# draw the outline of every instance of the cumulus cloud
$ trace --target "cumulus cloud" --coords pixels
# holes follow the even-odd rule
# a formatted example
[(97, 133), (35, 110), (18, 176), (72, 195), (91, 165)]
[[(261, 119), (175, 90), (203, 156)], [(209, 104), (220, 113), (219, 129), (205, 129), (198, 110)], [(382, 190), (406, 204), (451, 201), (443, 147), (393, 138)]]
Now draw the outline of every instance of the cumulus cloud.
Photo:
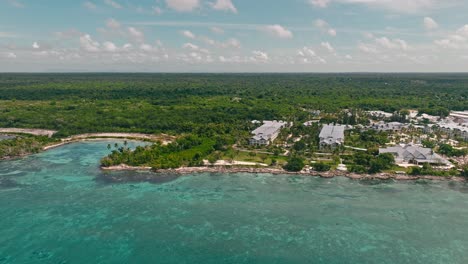
[(153, 8), (152, 6), (153, 14), (157, 15), (161, 15), (163, 12), (163, 11), (160, 7), (154, 6)]
[(468, 24), (466, 24), (454, 32), (453, 33), (449, 33), (445, 38), (436, 40), (433, 42), (438, 46), (443, 48), (456, 49), (468, 49)]
[(80, 36), (79, 42), (80, 40), (80, 46), (84, 51), (91, 52), (99, 52), (99, 50), (100, 44), (92, 39), (90, 35), (89, 34), (85, 34), (85, 35)]
[(263, 27), (263, 30), (271, 35), (279, 38), (288, 39), (293, 38), (293, 33), (282, 26), (277, 24), (275, 25), (270, 25)]
[(224, 30), (222, 28), (214, 26), (215, 27), (212, 27), (210, 28), (211, 32), (215, 33), (216, 34), (224, 34)]
[(6, 58), (9, 59), (16, 59), (17, 57), (16, 53), (12, 52), (2, 52), (1, 54), (0, 52), (0, 57)]
[(199, 47), (197, 45), (190, 43), (185, 43), (183, 46), (184, 49), (193, 50), (199, 50)]
[(117, 47), (114, 43), (110, 42), (104, 42), (102, 45), (103, 50), (107, 52), (115, 52), (119, 49)]
[(323, 8), (327, 7), (331, 0), (309, 0), (309, 3), (314, 6), (317, 7)]
[(212, 8), (216, 10), (227, 11), (234, 12), (232, 13), (236, 13), (238, 12), (236, 7), (234, 5), (231, 0), (216, 0), (216, 2), (212, 3), (211, 4)]
[(327, 61), (321, 57), (317, 55), (317, 54), (313, 48), (311, 47), (304, 47), (296, 52), (300, 63), (308, 64), (311, 63), (320, 63), (324, 64), (328, 62)]
[(111, 29), (119, 29), (121, 26), (121, 24), (116, 20), (112, 18), (111, 18), (106, 21), (106, 26)]
[(265, 63), (269, 61), (269, 56), (266, 52), (260, 51), (253, 51), (251, 56), (250, 59), (252, 62), (256, 62)]
[(196, 37), (196, 35), (190, 31), (189, 30), (188, 30), (181, 31), (181, 34), (185, 37), (191, 39), (195, 39)]
[(122, 7), (123, 6), (118, 3), (112, 0), (104, 0), (104, 3), (116, 9), (121, 9)]
[(426, 30), (434, 30), (438, 28), (439, 26), (437, 22), (433, 19), (429, 17), (425, 17), (423, 21), (424, 26)]
[(83, 6), (88, 9), (91, 10), (96, 10), (97, 8), (97, 6), (93, 3), (89, 1), (87, 1), (83, 3)]
[(436, 0), (309, 0), (309, 3), (314, 6), (324, 8), (328, 6), (332, 2), (342, 3), (347, 4), (355, 4), (364, 5), (372, 8), (376, 8), (388, 10), (401, 13), (415, 13), (422, 12), (428, 10), (433, 10), (459, 3), (457, 0), (446, 0), (442, 1)]
[(335, 53), (335, 48), (328, 42), (323, 42), (322, 41), (321, 46), (329, 52), (331, 53)]
[(408, 45), (406, 42), (406, 41), (399, 39), (394, 39), (392, 40), (386, 37), (382, 37), (380, 38), (376, 38), (375, 41), (378, 44), (383, 47), (387, 49), (399, 50), (403, 50), (404, 51), (408, 50)]
[(334, 37), (337, 35), (337, 34), (336, 30), (329, 25), (329, 23), (322, 19), (318, 19), (314, 21), (314, 26), (322, 32)]
[(133, 27), (128, 27), (128, 32), (131, 40), (135, 42), (143, 42), (145, 37), (144, 34), (144, 33)]
[(200, 5), (200, 0), (166, 0), (166, 3), (169, 8), (174, 10), (178, 12), (189, 12), (193, 11), (199, 7)]
[(402, 54), (406, 54), (406, 52), (410, 51), (410, 45), (404, 40), (397, 38), (392, 39), (385, 36), (381, 37), (374, 37), (372, 34), (368, 37), (371, 38), (372, 42), (363, 43), (359, 43), (358, 50), (364, 53), (369, 54), (373, 54), (377, 55), (377, 54), (383, 58), (391, 56), (401, 56)]
[(18, 8), (23, 8), (26, 6), (23, 3), (17, 0), (8, 0), (8, 3), (12, 6)]
[(233, 48), (237, 49), (241, 48), (241, 44), (240, 41), (234, 38), (230, 38), (232, 39), (229, 39), (225, 42), (221, 43), (221, 47), (224, 48)]

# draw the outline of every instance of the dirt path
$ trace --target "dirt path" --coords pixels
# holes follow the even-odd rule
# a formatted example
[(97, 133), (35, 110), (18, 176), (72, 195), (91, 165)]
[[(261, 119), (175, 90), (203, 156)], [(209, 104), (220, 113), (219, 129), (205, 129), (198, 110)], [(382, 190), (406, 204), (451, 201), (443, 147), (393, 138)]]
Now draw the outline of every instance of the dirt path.
[(35, 129), (31, 129), (13, 128), (0, 128), (0, 133), (4, 133), (23, 134), (28, 134), (38, 136), (46, 136), (51, 137), (58, 132), (53, 130)]

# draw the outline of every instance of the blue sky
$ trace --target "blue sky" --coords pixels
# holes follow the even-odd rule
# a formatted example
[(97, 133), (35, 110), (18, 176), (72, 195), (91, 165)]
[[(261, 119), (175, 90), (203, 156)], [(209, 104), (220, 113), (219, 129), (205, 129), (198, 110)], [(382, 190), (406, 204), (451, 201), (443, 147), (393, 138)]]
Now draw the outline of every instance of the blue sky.
[(87, 1), (73, 0), (0, 0), (0, 71), (40, 72), (45, 71), (112, 71), (153, 72), (357, 72), (365, 71), (392, 72), (459, 72), (468, 70), (468, 1), (464, 0), (218, 0), (91, 0)]

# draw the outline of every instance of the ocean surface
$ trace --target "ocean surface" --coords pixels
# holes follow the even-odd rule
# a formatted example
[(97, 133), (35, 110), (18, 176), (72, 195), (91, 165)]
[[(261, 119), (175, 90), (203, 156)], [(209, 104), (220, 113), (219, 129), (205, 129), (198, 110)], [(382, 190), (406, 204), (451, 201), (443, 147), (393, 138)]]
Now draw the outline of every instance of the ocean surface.
[[(164, 176), (151, 182), (116, 183), (109, 179), (109, 173), (102, 173), (98, 167), (99, 159), (109, 151), (106, 146), (110, 141), (72, 144), (19, 160), (0, 162), (0, 264), (45, 263), (61, 264), (70, 263), (191, 263), (215, 264), (226, 263), (340, 263), (409, 263), (441, 263), (445, 264), (468, 263), (468, 186), (460, 183), (436, 182), (399, 183), (391, 182), (366, 182), (352, 181), (345, 178), (325, 179), (310, 177), (239, 174), (202, 174), (182, 177)], [(110, 173), (115, 178), (139, 179), (141, 175), (137, 173)]]

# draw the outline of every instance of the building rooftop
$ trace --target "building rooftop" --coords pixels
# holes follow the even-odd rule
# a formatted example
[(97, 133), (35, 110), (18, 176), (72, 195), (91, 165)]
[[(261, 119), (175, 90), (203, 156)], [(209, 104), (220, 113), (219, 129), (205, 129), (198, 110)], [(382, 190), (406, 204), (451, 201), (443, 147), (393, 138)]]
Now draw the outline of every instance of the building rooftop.
[(345, 138), (344, 137), (345, 126), (339, 125), (326, 125), (322, 128), (321, 132), (319, 136), (321, 140), (326, 140), (332, 143), (337, 141), (341, 141)]
[(252, 134), (255, 135), (251, 138), (258, 140), (264, 139), (268, 140), (272, 138), (279, 130), (287, 124), (286, 122), (278, 121), (263, 121), (264, 124), (258, 128), (253, 131)]
[(425, 148), (417, 146), (409, 145), (405, 146), (397, 146), (385, 148), (380, 148), (379, 151), (380, 154), (386, 153), (390, 153), (396, 155), (396, 161), (397, 163), (413, 161), (413, 160), (419, 163), (431, 163), (435, 164), (438, 163), (448, 165), (451, 163), (439, 155), (429, 148)]

